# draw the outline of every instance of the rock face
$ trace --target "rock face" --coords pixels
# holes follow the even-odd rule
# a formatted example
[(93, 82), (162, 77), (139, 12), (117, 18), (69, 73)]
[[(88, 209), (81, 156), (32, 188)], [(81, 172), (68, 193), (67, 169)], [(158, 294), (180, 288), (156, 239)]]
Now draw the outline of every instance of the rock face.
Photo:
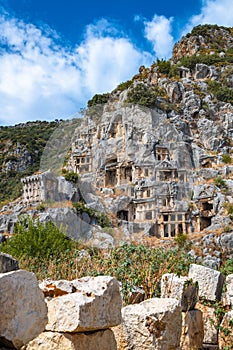
[(91, 331), (103, 329), (115, 326), (121, 323), (121, 308), (122, 302), (119, 288), (119, 284), (114, 278), (106, 276), (101, 276), (93, 278), (87, 277), (72, 281), (73, 293), (70, 293), (47, 300), (48, 312), (48, 323), (45, 330), (56, 332), (71, 332), (69, 333)]
[(151, 350), (153, 349), (164, 350), (162, 349), (171, 350), (179, 349), (182, 323), (181, 309), (177, 300), (165, 298), (163, 299), (155, 298), (144, 301), (141, 303), (127, 306), (122, 309), (122, 316), (123, 320), (122, 325), (118, 329), (114, 331), (117, 341), (119, 349), (130, 350), (130, 349)]
[(197, 300), (198, 294), (198, 288), (192, 281), (187, 278), (189, 277), (179, 277), (172, 273), (170, 274), (165, 274), (162, 276), (161, 283), (161, 297), (164, 298), (174, 298), (179, 300), (182, 310), (182, 311), (186, 311), (194, 309)]
[(199, 265), (195, 264), (191, 264), (190, 267), (189, 271), (188, 278), (193, 280), (194, 282), (198, 282), (199, 292), (199, 296), (211, 301), (220, 300), (221, 296), (224, 279), (223, 275), (218, 271)]
[(85, 333), (78, 333), (74, 334), (66, 333), (46, 332), (42, 333), (36, 338), (27, 345), (24, 350), (86, 350), (117, 350), (117, 346), (115, 338), (113, 333), (110, 329), (105, 330), (93, 332), (89, 334)]
[(1, 310), (0, 333), (0, 338), (3, 343), (10, 344), (16, 348), (19, 348), (35, 337), (43, 331), (47, 322), (47, 308), (44, 299), (43, 294), (39, 288), (37, 281), (34, 274), (23, 270), (16, 271), (0, 274), (0, 300)]
[(0, 251), (0, 273), (4, 273), (17, 270), (19, 269), (18, 265), (18, 261), (11, 256), (7, 254), (1, 253)]

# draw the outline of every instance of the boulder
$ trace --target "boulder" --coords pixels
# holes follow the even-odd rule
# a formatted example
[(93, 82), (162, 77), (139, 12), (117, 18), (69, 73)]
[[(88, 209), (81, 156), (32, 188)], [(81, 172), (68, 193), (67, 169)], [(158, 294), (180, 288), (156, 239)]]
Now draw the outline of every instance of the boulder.
[(28, 343), (24, 350), (87, 350), (117, 350), (117, 346), (114, 334), (110, 329), (89, 333), (80, 333), (72, 334), (68, 333), (46, 332), (41, 333), (39, 336)]
[(4, 273), (17, 270), (19, 269), (18, 262), (18, 261), (11, 256), (7, 254), (0, 252), (0, 273)]
[(182, 310), (183, 311), (191, 310), (194, 309), (197, 300), (198, 294), (198, 286), (193, 283), (193, 281), (188, 279), (188, 277), (178, 277), (176, 274), (172, 273), (167, 273), (162, 276), (161, 283), (161, 297), (164, 298), (174, 298), (179, 300)]
[(47, 300), (48, 312), (48, 323), (45, 330), (56, 332), (83, 332), (103, 329), (115, 326), (121, 323), (121, 313), (122, 301), (120, 292), (119, 283), (114, 278), (107, 276), (100, 276), (96, 277), (86, 277), (72, 281), (73, 293), (70, 293)]
[(232, 349), (233, 339), (233, 327), (232, 329), (233, 323), (233, 310), (232, 310), (228, 312), (227, 312), (224, 317), (222, 321), (220, 326), (219, 337), (219, 349), (222, 350), (228, 349)]
[(202, 316), (202, 312), (199, 310), (192, 310), (185, 313), (182, 313), (182, 330), (181, 341), (180, 346), (181, 344), (181, 349), (190, 350), (194, 350), (201, 349), (202, 347), (204, 335), (203, 321)]
[(206, 344), (216, 345), (218, 342), (218, 335), (217, 326), (218, 322), (214, 312), (215, 310), (213, 307), (207, 306), (200, 303), (197, 303), (196, 308), (202, 312), (202, 315), (204, 327), (204, 336), (203, 343)]
[(194, 282), (198, 282), (199, 292), (199, 296), (211, 301), (220, 300), (221, 296), (224, 279), (223, 275), (218, 271), (214, 270), (210, 268), (195, 264), (191, 264), (189, 270), (188, 278), (193, 280)]
[(178, 300), (170, 298), (153, 298), (142, 302), (139, 304), (128, 305), (122, 309), (122, 325), (113, 329), (118, 345), (118, 349), (127, 350), (133, 349), (148, 350), (156, 349), (161, 350), (165, 349), (168, 350), (172, 350), (179, 349), (182, 324), (181, 308), (180, 308)]
[(11, 345), (16, 348), (19, 348), (40, 334), (45, 328), (47, 321), (47, 308), (45, 303), (43, 294), (38, 285), (38, 283), (34, 274), (23, 270), (19, 270), (1, 274), (0, 275), (0, 299), (1, 311), (0, 334), (0, 339), (3, 344)]

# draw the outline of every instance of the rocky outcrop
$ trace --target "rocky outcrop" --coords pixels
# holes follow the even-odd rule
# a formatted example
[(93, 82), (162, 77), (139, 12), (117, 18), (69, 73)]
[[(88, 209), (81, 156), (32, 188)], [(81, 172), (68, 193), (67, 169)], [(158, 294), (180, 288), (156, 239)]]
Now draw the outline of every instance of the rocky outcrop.
[(23, 270), (19, 270), (6, 273), (0, 274), (0, 299), (1, 311), (0, 334), (0, 343), (8, 345), (18, 349), (41, 333), (45, 328), (47, 321), (47, 308), (44, 299), (43, 294), (38, 285), (38, 283), (34, 274)]

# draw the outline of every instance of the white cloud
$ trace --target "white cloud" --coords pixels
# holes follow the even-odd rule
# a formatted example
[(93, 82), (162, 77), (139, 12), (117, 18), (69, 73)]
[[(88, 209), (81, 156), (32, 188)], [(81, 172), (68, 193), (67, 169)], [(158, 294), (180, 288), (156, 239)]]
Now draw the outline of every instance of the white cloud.
[(214, 24), (232, 27), (233, 25), (233, 1), (231, 0), (203, 0), (202, 2), (202, 6), (199, 14), (191, 17), (185, 29), (183, 34), (187, 33), (188, 31), (192, 30), (193, 27), (200, 24)]
[(171, 34), (172, 28), (172, 23), (173, 19), (172, 17), (168, 18), (167, 18), (163, 16), (154, 15), (152, 21), (144, 21), (145, 29), (145, 37), (152, 43), (154, 52), (158, 58), (166, 58), (166, 59), (170, 58), (174, 42), (173, 38)]
[(32, 24), (28, 24), (15, 18), (10, 17), (5, 13), (1, 13), (0, 19), (0, 124), (12, 124), (28, 120), (62, 118), (77, 112), (80, 108), (85, 106), (87, 101), (93, 94), (111, 90), (120, 82), (130, 78), (136, 72), (141, 64), (149, 64), (152, 60), (149, 54), (138, 50), (129, 39), (118, 33), (116, 28), (112, 27), (108, 21), (102, 20), (87, 27), (85, 38), (81, 44), (75, 48), (70, 48), (60, 43), (57, 33), (48, 28), (38, 28)]

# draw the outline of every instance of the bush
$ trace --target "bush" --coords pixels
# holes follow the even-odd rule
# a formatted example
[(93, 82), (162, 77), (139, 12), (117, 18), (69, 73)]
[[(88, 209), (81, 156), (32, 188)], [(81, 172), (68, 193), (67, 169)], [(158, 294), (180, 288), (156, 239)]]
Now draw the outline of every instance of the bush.
[(217, 187), (222, 188), (226, 188), (227, 186), (225, 180), (220, 176), (219, 176), (214, 179), (214, 183)]
[(96, 219), (97, 222), (102, 228), (107, 227), (111, 227), (111, 221), (107, 215), (106, 213), (100, 212), (86, 206), (85, 203), (81, 202), (77, 202), (72, 204), (75, 209), (77, 214), (87, 213), (90, 217)]
[(31, 258), (48, 259), (53, 256), (53, 257), (57, 257), (64, 253), (67, 250), (71, 249), (72, 245), (72, 241), (59, 230), (53, 222), (41, 223), (38, 221), (34, 221), (28, 217), (22, 217), (16, 224), (13, 237), (9, 239), (4, 243), (0, 245), (1, 251), (12, 255), (16, 258), (29, 257)]
[(128, 81), (123, 82), (118, 85), (113, 91), (114, 92), (121, 91), (121, 92), (127, 89), (131, 86), (133, 82), (132, 80), (128, 80)]
[(155, 107), (157, 103), (157, 94), (155, 90), (152, 90), (152, 88), (147, 86), (144, 84), (138, 84), (128, 92), (127, 99), (127, 101), (125, 102), (130, 103), (145, 106), (150, 108), (151, 107)]
[(63, 175), (66, 181), (72, 182), (74, 183), (78, 183), (79, 179), (80, 179), (80, 175), (72, 171), (73, 172), (64, 172), (63, 170)]
[(159, 73), (169, 75), (171, 69), (171, 65), (170, 61), (166, 61), (162, 59), (162, 60), (157, 59), (156, 66), (157, 64), (158, 70)]
[(222, 162), (226, 164), (231, 164), (232, 160), (230, 155), (228, 154), (223, 154), (222, 158)]
[(104, 94), (98, 94), (94, 95), (92, 99), (88, 101), (88, 108), (91, 107), (98, 105), (99, 105), (107, 103), (110, 96), (109, 92)]

